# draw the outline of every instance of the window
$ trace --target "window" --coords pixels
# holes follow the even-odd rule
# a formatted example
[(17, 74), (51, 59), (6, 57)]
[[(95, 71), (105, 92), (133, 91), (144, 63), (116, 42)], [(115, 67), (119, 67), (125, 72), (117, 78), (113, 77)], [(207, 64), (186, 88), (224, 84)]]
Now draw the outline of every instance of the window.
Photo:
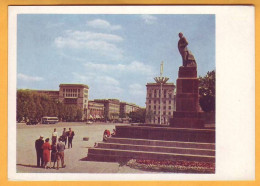
[(166, 107), (166, 106), (163, 107), (165, 111)]
[(156, 105), (154, 105), (154, 109), (156, 109)]
[(151, 103), (151, 100), (149, 100), (149, 103)]
[(149, 105), (149, 111), (151, 109), (151, 105)]
[(154, 104), (156, 104), (156, 100), (154, 100)]
[(171, 100), (169, 100), (169, 104), (171, 104)]
[(154, 111), (154, 114), (156, 114), (156, 111)]
[(169, 112), (169, 115), (171, 115), (171, 112)]
[(171, 106), (167, 107), (170, 109), (171, 109)]
[(173, 97), (172, 96), (172, 94), (169, 94), (169, 98)]

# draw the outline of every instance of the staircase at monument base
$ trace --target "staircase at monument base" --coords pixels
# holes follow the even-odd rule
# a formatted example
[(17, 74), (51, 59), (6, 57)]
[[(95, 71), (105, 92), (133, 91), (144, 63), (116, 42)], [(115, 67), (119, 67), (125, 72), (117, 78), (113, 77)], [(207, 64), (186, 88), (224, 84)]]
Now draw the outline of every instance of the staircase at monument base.
[(87, 159), (93, 161), (122, 161), (131, 159), (168, 160), (181, 160), (190, 161), (211, 162), (215, 162), (215, 144), (213, 143), (184, 142), (176, 141), (150, 140), (127, 138), (123, 138), (111, 137), (113, 138), (108, 138), (107, 142), (98, 142), (97, 146), (92, 148), (88, 148), (88, 155)]

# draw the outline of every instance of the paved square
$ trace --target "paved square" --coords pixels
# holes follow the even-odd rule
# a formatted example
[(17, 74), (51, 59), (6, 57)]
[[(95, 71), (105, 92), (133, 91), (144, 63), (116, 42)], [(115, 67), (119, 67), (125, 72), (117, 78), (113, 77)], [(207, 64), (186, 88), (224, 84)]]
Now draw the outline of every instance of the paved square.
[[(42, 125), (44, 124), (33, 125), (17, 124), (17, 167), (17, 173), (60, 173), (147, 173), (149, 172), (129, 168), (129, 167), (125, 165), (121, 165), (116, 162), (102, 162), (88, 161), (82, 160), (87, 156), (88, 148), (93, 147), (95, 142), (102, 141), (103, 135), (104, 130), (107, 129), (111, 131), (115, 128), (115, 123), (93, 123), (95, 124), (77, 123), (62, 122), (54, 125)], [(68, 129), (70, 126), (75, 133), (73, 141), (73, 148), (69, 149), (68, 150), (66, 145), (65, 156), (65, 161), (66, 167), (58, 170), (54, 169), (48, 169), (40, 168), (36, 167), (36, 153), (34, 145), (36, 139), (38, 139), (40, 135), (44, 135), (44, 139), (50, 138), (54, 128), (56, 128), (60, 136), (64, 128)], [(89, 137), (89, 141), (83, 141), (83, 137)]]

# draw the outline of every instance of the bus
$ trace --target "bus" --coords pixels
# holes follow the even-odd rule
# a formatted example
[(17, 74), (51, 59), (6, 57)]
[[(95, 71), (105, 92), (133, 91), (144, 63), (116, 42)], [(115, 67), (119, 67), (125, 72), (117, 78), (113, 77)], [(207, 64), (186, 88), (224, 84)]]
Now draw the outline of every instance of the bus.
[(50, 117), (44, 116), (46, 117), (42, 117), (41, 122), (43, 124), (55, 124), (59, 121), (58, 118), (59, 117)]

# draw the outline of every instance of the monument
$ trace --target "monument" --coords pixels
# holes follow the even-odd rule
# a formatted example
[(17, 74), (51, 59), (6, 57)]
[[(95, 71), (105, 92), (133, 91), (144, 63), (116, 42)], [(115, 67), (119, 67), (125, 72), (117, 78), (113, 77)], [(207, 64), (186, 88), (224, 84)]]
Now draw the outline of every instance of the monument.
[[(200, 108), (199, 103), (199, 95), (198, 91), (199, 81), (197, 77), (197, 65), (194, 57), (187, 47), (188, 42), (181, 32), (179, 35), (180, 39), (178, 43), (178, 48), (183, 60), (183, 65), (179, 67), (179, 72), (177, 82), (176, 107), (176, 111), (173, 112), (173, 118), (171, 121), (170, 125), (155, 125), (143, 124), (121, 125), (116, 125), (116, 135), (107, 139), (105, 142), (99, 142), (92, 148), (88, 148), (88, 160), (101, 161), (117, 161), (133, 159), (164, 160), (169, 160), (173, 161), (180, 160), (194, 161), (211, 162), (215, 162), (215, 129), (204, 128), (204, 122), (203, 113)], [(167, 78), (163, 78), (162, 74), (156, 79), (161, 85), (167, 81)]]
[(186, 39), (182, 33), (178, 33), (180, 38), (178, 44), (178, 48), (183, 60), (183, 65), (179, 67), (178, 78), (176, 83), (177, 87), (176, 98), (176, 111), (173, 112), (173, 118), (170, 125), (173, 127), (188, 128), (204, 128), (204, 122), (203, 113), (201, 110), (199, 103), (199, 81), (197, 77), (197, 65), (194, 57), (187, 47), (188, 43)]

